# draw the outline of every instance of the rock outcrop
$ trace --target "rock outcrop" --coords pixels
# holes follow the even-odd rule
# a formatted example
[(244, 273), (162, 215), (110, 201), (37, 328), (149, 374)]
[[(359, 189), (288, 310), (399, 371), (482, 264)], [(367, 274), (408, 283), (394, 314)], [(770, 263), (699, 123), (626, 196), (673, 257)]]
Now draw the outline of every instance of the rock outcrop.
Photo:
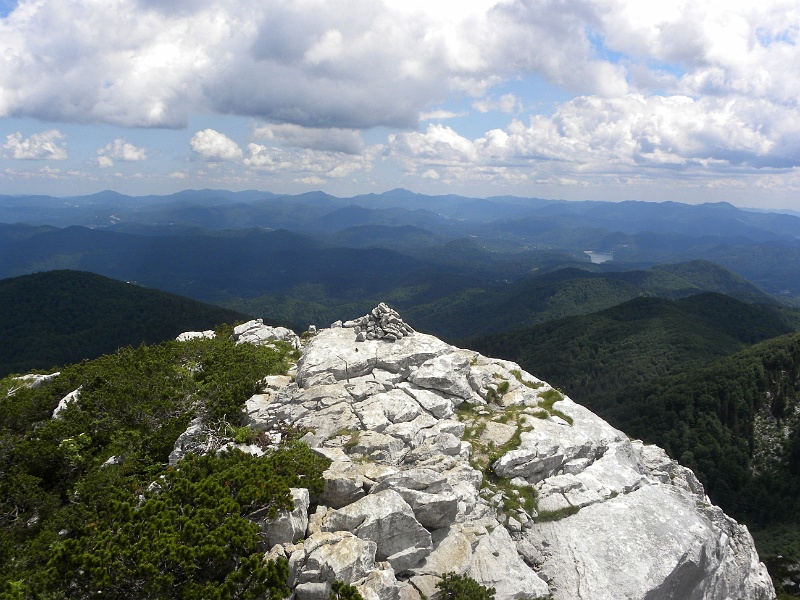
[[(288, 343), (294, 348), (300, 348), (300, 339), (294, 332), (287, 328), (264, 325), (263, 319), (255, 319), (234, 327), (232, 338), (237, 343), (250, 343), (258, 345), (264, 345), (276, 341), (283, 341)], [(204, 331), (193, 331), (181, 333), (176, 337), (176, 341), (185, 342), (193, 339), (214, 338), (216, 334), (212, 329)]]
[[(290, 562), (290, 585), (297, 600), (327, 600), (334, 579), (355, 585), (366, 600), (407, 600), (436, 597), (441, 573), (456, 571), (495, 589), (497, 600), (529, 598), (582, 599), (768, 599), (776, 597), (765, 567), (759, 560), (748, 530), (711, 504), (695, 476), (656, 447), (634, 441), (542, 381), (521, 370), (518, 365), (456, 348), (423, 333), (386, 338), (354, 335), (353, 327), (335, 327), (318, 331), (303, 349), (295, 381), (273, 380), (270, 389), (248, 402), (249, 425), (268, 432), (290, 425), (307, 428), (306, 442), (332, 461), (325, 474), (325, 493), (309, 500), (297, 489), (295, 511), (262, 526), (272, 546), (268, 556), (285, 556)], [(300, 514), (310, 507), (306, 526)]]

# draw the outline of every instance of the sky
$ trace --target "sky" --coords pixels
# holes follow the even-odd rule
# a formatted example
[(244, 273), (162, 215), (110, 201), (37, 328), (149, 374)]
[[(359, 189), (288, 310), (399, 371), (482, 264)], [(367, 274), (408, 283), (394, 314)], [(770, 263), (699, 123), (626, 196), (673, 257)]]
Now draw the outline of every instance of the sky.
[(742, 207), (800, 209), (800, 5), (796, 0), (401, 0), (0, 0), (0, 193), (74, 195), (109, 189), (132, 195), (165, 194), (188, 188), (256, 189), (288, 194), (320, 189), (340, 197), (402, 187), (426, 194), (499, 195), (570, 199), (705, 202), (727, 201)]

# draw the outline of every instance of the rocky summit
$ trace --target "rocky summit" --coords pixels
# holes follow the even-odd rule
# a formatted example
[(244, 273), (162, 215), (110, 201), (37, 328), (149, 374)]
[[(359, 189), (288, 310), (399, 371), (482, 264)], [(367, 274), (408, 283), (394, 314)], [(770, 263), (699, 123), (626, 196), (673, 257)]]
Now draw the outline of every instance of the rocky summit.
[[(275, 433), (288, 425), (306, 429), (305, 441), (332, 462), (325, 473), (325, 492), (313, 499), (305, 489), (293, 489), (295, 510), (260, 522), (270, 549), (266, 557), (286, 557), (290, 566), (289, 585), (296, 600), (328, 600), (334, 580), (355, 585), (366, 600), (416, 600), (436, 597), (441, 574), (455, 571), (495, 590), (497, 599), (552, 598), (559, 600), (668, 599), (768, 599), (776, 596), (765, 566), (760, 562), (748, 530), (712, 504), (692, 472), (670, 459), (662, 449), (635, 441), (514, 363), (488, 358), (402, 326), (398, 315), (380, 310), (358, 321), (319, 330), (305, 345), (294, 377), (272, 377), (246, 407), (250, 427)], [(403, 335), (385, 335), (389, 324)]]

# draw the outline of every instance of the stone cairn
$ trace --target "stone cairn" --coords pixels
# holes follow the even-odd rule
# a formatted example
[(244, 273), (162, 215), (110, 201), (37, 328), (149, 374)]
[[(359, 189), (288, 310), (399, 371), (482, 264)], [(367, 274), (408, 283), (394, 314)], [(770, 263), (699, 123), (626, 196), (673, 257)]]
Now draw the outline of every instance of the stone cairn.
[(392, 342), (396, 340), (412, 334), (414, 330), (401, 319), (399, 313), (389, 307), (385, 303), (381, 303), (366, 315), (354, 320), (347, 321), (341, 326), (355, 329), (356, 341), (360, 342), (368, 340), (381, 339)]

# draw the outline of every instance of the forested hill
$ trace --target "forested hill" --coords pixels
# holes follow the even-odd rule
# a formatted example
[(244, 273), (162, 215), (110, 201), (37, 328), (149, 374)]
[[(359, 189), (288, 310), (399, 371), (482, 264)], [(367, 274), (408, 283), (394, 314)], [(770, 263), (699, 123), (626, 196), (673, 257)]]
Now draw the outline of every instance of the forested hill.
[(306, 287), (295, 293), (284, 295), (268, 295), (226, 302), (227, 306), (253, 314), (274, 316), (302, 328), (311, 323), (324, 326), (343, 315), (357, 316), (370, 308), (369, 304), (384, 301), (402, 312), (417, 329), (451, 340), (521, 328), (568, 316), (592, 313), (643, 296), (676, 299), (704, 292), (717, 292), (750, 303), (777, 304), (775, 298), (732, 272), (708, 261), (698, 260), (627, 271), (593, 271), (594, 266), (545, 269), (509, 283), (492, 282), (460, 272), (452, 272), (448, 266), (415, 271), (412, 275), (395, 278), (393, 288), (349, 302), (334, 295), (325, 297)]
[[(698, 472), (715, 500), (737, 516), (770, 520), (764, 504), (742, 505), (742, 488), (749, 483), (749, 473), (757, 442), (754, 437), (756, 415), (765, 407), (765, 416), (781, 421), (793, 418), (794, 403), (798, 402), (800, 339), (797, 332), (796, 311), (785, 313), (775, 307), (748, 305), (718, 294), (702, 294), (673, 302), (652, 298), (637, 299), (597, 314), (560, 320), (516, 332), (470, 339), (469, 346), (483, 353), (514, 361), (563, 389), (571, 397), (608, 420), (628, 434), (663, 446), (672, 456)], [(798, 437), (797, 471), (800, 475), (800, 441)]]
[(800, 311), (768, 305), (750, 305), (722, 294), (704, 293), (674, 301), (658, 298), (637, 298), (593, 314), (569, 317), (514, 331), (472, 338), (462, 343), (485, 354), (509, 359), (561, 387), (574, 398), (594, 410), (596, 404), (630, 385), (686, 370), (742, 350), (754, 343), (795, 331), (800, 330)]
[(38, 273), (15, 278), (0, 280), (0, 340), (0, 377), (15, 372), (26, 372), (32, 369), (49, 369), (55, 366), (79, 361), (115, 351), (118, 347), (158, 342), (173, 338), (183, 331), (211, 329), (222, 323), (246, 320), (251, 318), (242, 313), (206, 304), (175, 295), (134, 285), (86, 272), (61, 270)]
[(797, 311), (745, 304), (719, 294), (702, 294), (673, 302), (652, 298), (638, 299), (592, 315), (568, 318), (512, 333), (474, 338), (466, 344), (480, 352), (519, 362), (523, 369), (536, 373), (629, 435), (664, 447), (671, 456), (696, 472), (714, 503), (752, 528), (762, 557), (775, 563), (778, 555), (800, 563), (800, 335), (797, 323)]

